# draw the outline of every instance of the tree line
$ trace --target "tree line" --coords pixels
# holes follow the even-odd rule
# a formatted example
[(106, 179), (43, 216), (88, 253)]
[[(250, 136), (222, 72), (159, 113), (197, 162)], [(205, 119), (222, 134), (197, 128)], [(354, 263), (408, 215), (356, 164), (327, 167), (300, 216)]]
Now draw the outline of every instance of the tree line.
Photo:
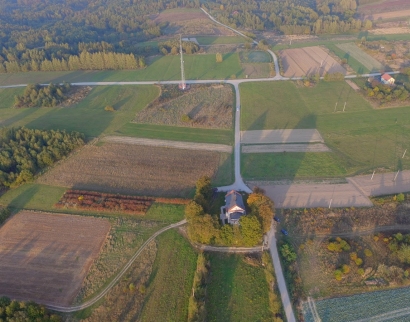
[[(180, 49), (180, 44), (179, 40), (175, 39), (176, 40), (170, 40), (163, 42), (159, 42), (158, 47), (160, 52), (165, 55), (170, 54), (174, 55), (179, 53)], [(189, 54), (193, 54), (199, 51), (199, 47), (196, 43), (189, 41), (182, 41), (181, 44), (183, 52)]]
[(44, 306), (41, 306), (33, 302), (28, 302), (12, 300), (6, 297), (0, 297), (0, 321), (10, 322), (17, 321), (30, 321), (53, 322), (60, 322), (61, 320), (60, 316), (53, 314), (49, 313)]
[(273, 203), (260, 189), (256, 189), (247, 197), (248, 211), (247, 215), (241, 217), (238, 225), (221, 224), (217, 215), (211, 215), (210, 213), (214, 195), (211, 185), (211, 181), (209, 177), (205, 176), (199, 179), (196, 184), (196, 191), (194, 199), (186, 206), (185, 215), (188, 222), (188, 236), (192, 241), (204, 244), (209, 244), (231, 246), (253, 246), (261, 244), (263, 234), (269, 231), (274, 214), (274, 207)]
[(305, 34), (342, 33), (372, 28), (372, 23), (369, 19), (363, 21), (357, 17), (356, 11), (357, 7), (356, 0), (318, 0), (314, 1), (306, 0), (287, 0), (283, 1), (277, 0), (263, 0), (259, 1), (253, 0), (244, 2), (240, 0), (213, 0), (207, 2), (205, 5), (218, 20), (235, 28), (239, 27), (256, 30), (275, 30), (287, 34)]
[(70, 90), (71, 86), (69, 83), (63, 83), (62, 85), (50, 83), (48, 86), (42, 86), (39, 84), (31, 84), (27, 85), (22, 95), (16, 95), (15, 100), (14, 107), (18, 108), (23, 107), (54, 107), (65, 100), (66, 98), (65, 94)]
[(23, 183), (32, 181), (35, 175), (39, 170), (43, 169), (66, 156), (76, 148), (84, 145), (84, 135), (77, 132), (73, 132), (69, 133), (63, 130), (48, 130), (28, 129), (23, 127), (21, 128), (4, 128), (0, 130), (0, 187), (12, 187), (17, 186)]
[(65, 58), (60, 59), (56, 58), (48, 59), (41, 55), (39, 59), (33, 58), (27, 59), (11, 58), (0, 63), (0, 73), (11, 73), (33, 71), (62, 71), (85, 70), (122, 70), (143, 68), (146, 67), (145, 59), (143, 56), (137, 57), (133, 54), (127, 54), (108, 52), (99, 52), (91, 53), (84, 51), (79, 55), (70, 55)]

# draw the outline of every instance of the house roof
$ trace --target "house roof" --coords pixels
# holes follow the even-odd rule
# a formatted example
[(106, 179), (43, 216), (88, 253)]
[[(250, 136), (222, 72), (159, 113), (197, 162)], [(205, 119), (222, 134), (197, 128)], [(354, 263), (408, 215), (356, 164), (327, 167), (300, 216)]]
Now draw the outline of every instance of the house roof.
[(235, 207), (238, 207), (242, 209), (243, 210), (245, 210), (245, 208), (242, 196), (241, 194), (234, 190), (233, 190), (229, 192), (225, 195), (226, 207), (227, 208), (229, 212), (229, 210)]
[(386, 73), (382, 75), (381, 78), (387, 81), (391, 79), (392, 77), (388, 74)]
[(243, 213), (239, 212), (233, 212), (235, 213), (231, 213), (230, 216), (230, 220), (236, 220), (240, 219), (240, 217), (244, 215)]

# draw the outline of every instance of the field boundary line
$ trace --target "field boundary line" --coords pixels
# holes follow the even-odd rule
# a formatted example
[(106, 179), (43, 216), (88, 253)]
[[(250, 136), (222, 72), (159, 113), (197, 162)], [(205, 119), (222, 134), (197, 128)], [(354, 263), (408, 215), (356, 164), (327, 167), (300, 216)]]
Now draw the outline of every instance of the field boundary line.
[(375, 316), (371, 316), (371, 317), (353, 321), (351, 322), (365, 322), (370, 320), (375, 322), (378, 321), (382, 322), (383, 321), (390, 320), (393, 318), (405, 316), (410, 314), (410, 307), (408, 307), (401, 309), (392, 311), (385, 313), (380, 314)]
[(128, 262), (107, 286), (96, 296), (92, 299), (80, 305), (68, 307), (59, 306), (51, 305), (44, 305), (49, 309), (59, 312), (69, 313), (78, 311), (82, 310), (91, 306), (97, 302), (104, 297), (129, 269), (136, 259), (150, 242), (156, 238), (157, 236), (170, 229), (184, 225), (187, 222), (185, 218), (184, 220), (170, 225), (163, 228), (159, 230), (149, 237), (131, 258)]
[(221, 152), (232, 153), (232, 146), (220, 144), (204, 143), (200, 143), (177, 141), (154, 139), (138, 138), (123, 136), (106, 136), (101, 139), (102, 142), (117, 143), (158, 147), (177, 148), (179, 149), (196, 150), (212, 151)]

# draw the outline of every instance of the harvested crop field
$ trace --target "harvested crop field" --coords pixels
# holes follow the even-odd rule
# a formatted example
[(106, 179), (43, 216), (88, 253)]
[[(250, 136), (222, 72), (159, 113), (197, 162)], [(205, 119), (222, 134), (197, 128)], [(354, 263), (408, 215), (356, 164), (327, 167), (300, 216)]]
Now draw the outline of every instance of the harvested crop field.
[(219, 152), (232, 153), (232, 146), (219, 144), (203, 143), (186, 142), (165, 140), (149, 139), (137, 138), (118, 136), (108, 136), (103, 138), (104, 142), (118, 143), (140, 145), (145, 146), (149, 146), (162, 147), (183, 149), (194, 150), (215, 151)]
[(287, 49), (279, 52), (282, 63), (285, 77), (300, 77), (308, 75), (313, 75), (319, 73), (321, 77), (327, 73), (335, 73), (337, 72), (346, 75), (347, 71), (333, 58), (324, 50), (320, 47), (317, 46), (313, 47)]
[(283, 129), (279, 130), (263, 130), (245, 131), (241, 131), (241, 144), (253, 144), (286, 143), (324, 143), (323, 139), (319, 132), (315, 129)]
[(141, 146), (126, 144), (114, 144), (106, 143), (101, 146), (88, 145), (70, 158), (62, 162), (40, 178), (39, 182), (51, 185), (62, 186), (71, 188), (106, 192), (155, 196), (187, 196), (193, 188), (197, 179), (204, 174), (214, 178), (220, 165), (222, 154), (217, 152), (197, 151), (169, 148)]
[(59, 305), (70, 305), (79, 290), (90, 266), (99, 253), (110, 228), (110, 224), (107, 220), (80, 216), (22, 211), (11, 218), (0, 230), (0, 295), (23, 300), (33, 300), (40, 303)]
[(366, 16), (367, 19), (371, 18), (375, 19), (373, 15), (377, 13), (381, 14), (385, 13), (388, 14), (394, 12), (402, 12), (407, 11), (404, 9), (410, 9), (410, 4), (408, 0), (385, 0), (383, 1), (378, 1), (372, 4), (368, 4), (359, 6), (358, 11), (359, 14)]
[(189, 91), (183, 92), (179, 90), (177, 85), (165, 85), (161, 87), (161, 95), (154, 102), (150, 104), (143, 110), (137, 114), (135, 122), (140, 123), (164, 125), (171, 125), (188, 127), (231, 129), (233, 117), (233, 103), (234, 99), (232, 89), (230, 85), (192, 85)]
[(381, 64), (381, 63), (365, 52), (359, 48), (356, 44), (352, 43), (343, 43), (341, 44), (337, 44), (336, 46), (344, 51), (349, 55), (350, 55), (371, 71), (379, 71), (385, 67)]
[(324, 144), (318, 143), (320, 144), (275, 144), (253, 145), (246, 145), (242, 147), (242, 153), (270, 153), (293, 152), (330, 152), (331, 150)]
[(374, 29), (369, 31), (370, 34), (380, 35), (395, 34), (403, 34), (410, 33), (410, 28), (406, 27), (392, 27), (390, 28), (384, 28)]

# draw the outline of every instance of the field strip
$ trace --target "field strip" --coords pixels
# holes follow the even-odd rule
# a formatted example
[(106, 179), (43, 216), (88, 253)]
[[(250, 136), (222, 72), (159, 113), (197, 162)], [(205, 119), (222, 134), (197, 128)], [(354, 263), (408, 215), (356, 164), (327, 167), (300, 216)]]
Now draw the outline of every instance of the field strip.
[(357, 86), (357, 84), (350, 80), (347, 80), (346, 78), (346, 82), (353, 90), (358, 91), (360, 90), (359, 86)]
[(97, 296), (90, 300), (82, 304), (77, 306), (67, 307), (50, 305), (46, 305), (47, 308), (60, 312), (64, 312), (67, 313), (79, 311), (89, 307), (94, 304), (106, 295), (109, 291), (121, 278), (127, 271), (131, 266), (136, 259), (150, 242), (162, 233), (168, 230), (185, 224), (186, 220), (185, 219), (177, 223), (172, 224), (161, 229), (156, 232), (147, 239), (144, 243), (132, 257), (129, 261), (111, 282)]
[(246, 145), (242, 147), (242, 153), (270, 153), (293, 152), (329, 152), (331, 151), (326, 145), (321, 143), (315, 144), (281, 144), (259, 145)]
[(383, 69), (383, 65), (378, 61), (368, 54), (359, 48), (356, 44), (352, 43), (344, 43), (340, 44), (337, 44), (336, 46), (350, 55), (357, 60), (368, 69), (371, 71)]
[(104, 142), (114, 143), (129, 144), (148, 146), (161, 147), (175, 148), (193, 150), (215, 151), (217, 152), (232, 153), (232, 146), (219, 144), (197, 143), (189, 142), (173, 141), (153, 139), (148, 139), (138, 138), (119, 136), (107, 136), (101, 139)]
[(406, 17), (410, 16), (410, 10), (402, 10), (398, 11), (386, 12), (377, 14), (373, 14), (366, 16), (366, 19), (369, 19), (374, 21), (380, 19), (389, 19), (393, 18)]
[(251, 144), (286, 143), (324, 143), (323, 139), (319, 132), (315, 129), (282, 129), (278, 130), (265, 130), (245, 131), (241, 131), (241, 144)]
[(381, 314), (376, 316), (372, 316), (368, 318), (352, 321), (353, 322), (364, 322), (369, 321), (370, 318), (372, 322), (374, 322), (390, 320), (394, 318), (396, 318), (410, 315), (410, 307), (405, 308)]

